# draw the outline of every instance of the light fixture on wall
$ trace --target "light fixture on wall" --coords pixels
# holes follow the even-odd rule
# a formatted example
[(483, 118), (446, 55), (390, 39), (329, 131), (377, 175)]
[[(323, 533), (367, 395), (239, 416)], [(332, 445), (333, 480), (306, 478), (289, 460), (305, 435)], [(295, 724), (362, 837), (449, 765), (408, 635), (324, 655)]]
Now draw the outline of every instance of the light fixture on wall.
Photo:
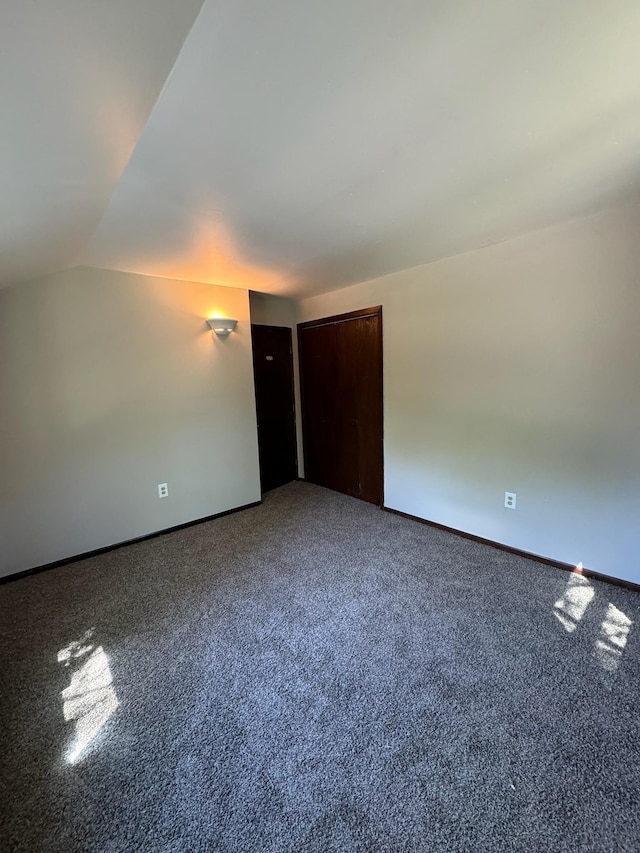
[(235, 330), (238, 321), (234, 319), (218, 317), (208, 318), (207, 322), (211, 329), (220, 337), (227, 337), (231, 331)]

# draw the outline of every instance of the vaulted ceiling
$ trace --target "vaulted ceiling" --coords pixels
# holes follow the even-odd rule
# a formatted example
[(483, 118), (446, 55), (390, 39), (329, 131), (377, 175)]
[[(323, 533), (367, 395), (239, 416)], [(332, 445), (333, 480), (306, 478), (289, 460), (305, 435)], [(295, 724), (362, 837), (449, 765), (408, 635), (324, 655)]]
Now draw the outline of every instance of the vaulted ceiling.
[(609, 205), (640, 191), (640, 8), (638, 0), (454, 0), (325, 0), (313, 3), (284, 0), (3, 0), (0, 62), (1, 106), (0, 283), (10, 284), (78, 264), (298, 295), (325, 291), (460, 252)]

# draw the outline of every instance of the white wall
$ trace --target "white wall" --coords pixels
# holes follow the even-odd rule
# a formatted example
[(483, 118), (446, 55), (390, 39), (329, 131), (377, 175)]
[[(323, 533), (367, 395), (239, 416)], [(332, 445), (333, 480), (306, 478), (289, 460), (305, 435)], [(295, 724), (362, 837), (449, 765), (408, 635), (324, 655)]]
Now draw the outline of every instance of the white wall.
[[(0, 292), (0, 575), (5, 575), (260, 500), (248, 291), (88, 268), (80, 268)], [(222, 341), (206, 327), (205, 318), (220, 313), (238, 318), (238, 331)], [(169, 483), (169, 498), (158, 500), (156, 484)]]
[(291, 328), (295, 325), (296, 309), (296, 302), (292, 299), (258, 292), (250, 291), (249, 295), (251, 319), (252, 324), (271, 325)]
[[(522, 549), (640, 583), (640, 473), (640, 206), (628, 205), (465, 254), (300, 302), (298, 322), (379, 304), (383, 304), (385, 409), (385, 500), (386, 506)], [(504, 490), (518, 493), (517, 510), (503, 509)]]

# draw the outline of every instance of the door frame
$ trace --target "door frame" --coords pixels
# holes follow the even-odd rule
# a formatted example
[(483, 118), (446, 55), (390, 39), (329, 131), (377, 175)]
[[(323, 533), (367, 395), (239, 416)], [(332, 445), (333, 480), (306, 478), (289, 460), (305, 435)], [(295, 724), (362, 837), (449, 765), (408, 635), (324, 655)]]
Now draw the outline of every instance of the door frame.
[(301, 365), (301, 342), (303, 330), (331, 325), (374, 316), (378, 318), (379, 349), (380, 353), (379, 372), (379, 378), (381, 398), (381, 422), (380, 427), (381, 441), (380, 500), (378, 506), (384, 509), (384, 370), (383, 327), (382, 304), (371, 307), (309, 321), (297, 324), (298, 362), (298, 368), (300, 392), (300, 418), (302, 435), (303, 457), (306, 478), (306, 467), (308, 444), (307, 429), (304, 416), (305, 407), (304, 390), (304, 380)]

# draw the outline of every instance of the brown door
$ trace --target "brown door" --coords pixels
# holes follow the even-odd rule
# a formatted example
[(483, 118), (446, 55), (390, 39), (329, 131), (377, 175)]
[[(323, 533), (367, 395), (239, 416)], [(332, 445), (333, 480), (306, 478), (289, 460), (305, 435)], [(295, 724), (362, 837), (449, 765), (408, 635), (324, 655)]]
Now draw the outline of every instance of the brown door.
[(261, 485), (263, 493), (297, 478), (297, 462), (293, 381), (292, 335), (291, 328), (251, 324), (258, 433)]
[(383, 496), (382, 391), (382, 323), (381, 306), (298, 325), (299, 354), (302, 401), (302, 416), (306, 480), (381, 505)]

